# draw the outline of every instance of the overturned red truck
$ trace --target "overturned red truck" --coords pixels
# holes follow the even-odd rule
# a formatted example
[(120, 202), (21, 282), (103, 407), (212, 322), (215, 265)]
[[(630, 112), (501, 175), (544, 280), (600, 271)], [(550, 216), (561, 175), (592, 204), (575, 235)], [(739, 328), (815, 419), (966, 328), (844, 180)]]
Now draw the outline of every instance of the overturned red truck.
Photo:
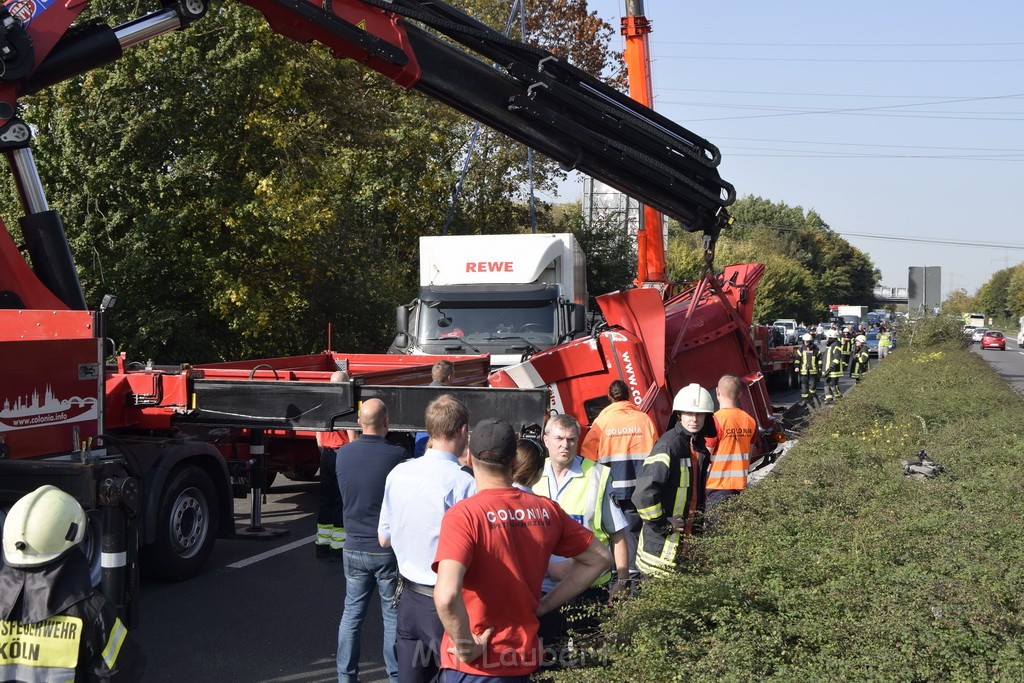
[(637, 407), (651, 415), (660, 429), (668, 427), (673, 395), (692, 381), (712, 389), (725, 372), (741, 377), (746, 388), (741, 397), (742, 407), (755, 417), (761, 431), (755, 445), (761, 455), (773, 449), (776, 444), (767, 437), (777, 429), (763, 371), (763, 356), (751, 336), (751, 321), (757, 285), (765, 270), (761, 264), (728, 265), (721, 274), (710, 273), (691, 287), (664, 302), (656, 288), (639, 288), (596, 297), (605, 321), (589, 336), (534, 354), (527, 361), (496, 372), (489, 379), (493, 387), (548, 387), (551, 391), (551, 411), (573, 413), (586, 429), (607, 403), (606, 395), (610, 382), (618, 378), (627, 384)]

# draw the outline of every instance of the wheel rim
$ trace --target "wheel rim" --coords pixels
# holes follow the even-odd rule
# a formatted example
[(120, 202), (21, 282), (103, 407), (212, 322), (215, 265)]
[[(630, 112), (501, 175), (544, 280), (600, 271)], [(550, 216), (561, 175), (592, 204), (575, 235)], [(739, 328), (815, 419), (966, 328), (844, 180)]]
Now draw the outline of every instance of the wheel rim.
[(191, 487), (182, 491), (177, 498), (172, 508), (170, 518), (170, 538), (172, 547), (175, 553), (181, 557), (186, 558), (194, 556), (203, 545), (208, 533), (208, 504), (205, 497), (199, 489)]

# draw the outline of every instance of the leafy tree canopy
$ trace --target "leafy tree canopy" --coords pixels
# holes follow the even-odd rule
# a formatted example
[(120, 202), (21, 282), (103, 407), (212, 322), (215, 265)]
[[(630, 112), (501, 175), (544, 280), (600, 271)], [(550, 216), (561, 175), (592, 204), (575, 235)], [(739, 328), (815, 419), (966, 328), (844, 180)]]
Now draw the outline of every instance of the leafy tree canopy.
[[(757, 197), (744, 196), (730, 208), (736, 223), (721, 235), (716, 248), (715, 267), (738, 262), (761, 262), (768, 267), (759, 287), (755, 308), (755, 319), (767, 322), (780, 317), (801, 319), (809, 322), (822, 320), (829, 304), (841, 303), (869, 305), (873, 300), (873, 290), (881, 276), (869, 256), (854, 247), (830, 229), (818, 213)], [(673, 277), (681, 279), (696, 279), (703, 264), (700, 236), (679, 232), (672, 233), (667, 256), (668, 268)]]
[[(116, 63), (52, 87), (24, 101), (23, 117), (36, 128), (35, 156), (53, 207), (62, 213), (88, 301), (94, 305), (107, 292), (118, 294), (120, 303), (111, 320), (110, 335), (135, 358), (189, 362), (310, 352), (326, 347), (326, 326), (333, 323), (333, 347), (356, 351), (384, 351), (393, 333), (394, 307), (411, 297), (416, 283), (418, 235), (441, 233), (474, 123), (441, 104), (408, 92), (349, 61), (335, 60), (322, 47), (298, 44), (272, 33), (261, 16), (241, 4), (216, 5), (193, 27), (134, 48)], [(528, 210), (523, 200), (526, 149), (505, 137), (489, 133), (474, 158), (453, 221), (452, 232), (515, 232), (529, 229)], [(607, 47), (613, 29), (587, 10), (586, 0), (546, 0), (530, 4), (528, 37), (592, 71), (615, 78), (617, 57)], [(462, 5), (504, 26), (510, 4), (501, 0), (468, 0)], [(534, 181), (540, 190), (552, 191), (562, 174), (553, 162), (539, 157)], [(130, 18), (112, 0), (96, 0), (88, 10), (115, 24)], [(13, 188), (2, 189), (0, 201), (8, 216), (21, 214)], [(539, 207), (538, 230), (561, 228), (549, 205)]]

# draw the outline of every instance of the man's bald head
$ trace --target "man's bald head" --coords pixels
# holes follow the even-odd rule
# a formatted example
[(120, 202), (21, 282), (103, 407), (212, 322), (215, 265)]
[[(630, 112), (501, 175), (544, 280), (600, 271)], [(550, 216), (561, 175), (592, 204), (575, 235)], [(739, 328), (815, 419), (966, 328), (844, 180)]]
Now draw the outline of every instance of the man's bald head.
[(738, 406), (742, 384), (742, 380), (735, 375), (729, 374), (725, 374), (720, 379), (717, 386), (717, 393), (721, 407), (725, 407), (734, 408)]
[(358, 416), (358, 422), (364, 434), (376, 435), (381, 436), (385, 435), (388, 429), (388, 411), (386, 406), (380, 399), (372, 398), (363, 402), (360, 406)]
[(344, 383), (350, 381), (350, 376), (348, 372), (340, 370), (333, 372), (330, 378), (330, 382), (335, 383)]

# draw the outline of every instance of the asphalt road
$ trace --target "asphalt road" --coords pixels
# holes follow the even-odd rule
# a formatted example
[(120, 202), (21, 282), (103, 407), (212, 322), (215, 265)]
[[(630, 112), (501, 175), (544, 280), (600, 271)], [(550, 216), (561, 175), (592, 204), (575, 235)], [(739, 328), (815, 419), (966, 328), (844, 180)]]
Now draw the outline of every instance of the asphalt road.
[[(315, 559), (312, 547), (318, 483), (292, 483), (279, 478), (263, 507), (263, 525), (269, 529), (288, 530), (286, 535), (268, 539), (219, 539), (202, 575), (183, 583), (142, 582), (139, 627), (134, 631), (148, 654), (146, 681), (153, 683), (208, 683), (236, 682), (317, 683), (337, 680), (334, 658), (338, 625), (344, 601), (343, 565)], [(386, 681), (380, 649), (382, 630), (379, 603), (372, 602), (363, 628), (361, 681)], [(236, 528), (240, 530), (249, 526), (251, 505), (249, 498), (235, 501)], [(772, 393), (773, 404), (781, 410), (799, 399), (799, 390)], [(1024, 357), (1019, 372), (1024, 377)], [(844, 377), (844, 390), (851, 381)]]
[[(343, 565), (315, 559), (312, 545), (318, 483), (293, 483), (286, 480), (272, 489), (263, 508), (263, 527), (289, 530), (287, 535), (267, 540), (219, 540), (202, 576), (180, 583), (143, 582), (139, 626), (135, 631), (148, 656), (146, 681), (151, 683), (262, 682), (315, 683), (337, 680), (334, 657), (338, 626), (344, 599)], [(363, 681), (386, 681), (381, 662), (382, 623), (377, 602), (369, 609), (363, 632)], [(236, 501), (236, 528), (243, 529), (250, 523), (250, 499)]]
[(1006, 351), (991, 349), (982, 350), (979, 344), (972, 344), (972, 350), (980, 355), (991, 364), (994, 369), (1019, 393), (1024, 395), (1024, 350), (1017, 344), (1015, 336), (1008, 333), (1006, 339)]

